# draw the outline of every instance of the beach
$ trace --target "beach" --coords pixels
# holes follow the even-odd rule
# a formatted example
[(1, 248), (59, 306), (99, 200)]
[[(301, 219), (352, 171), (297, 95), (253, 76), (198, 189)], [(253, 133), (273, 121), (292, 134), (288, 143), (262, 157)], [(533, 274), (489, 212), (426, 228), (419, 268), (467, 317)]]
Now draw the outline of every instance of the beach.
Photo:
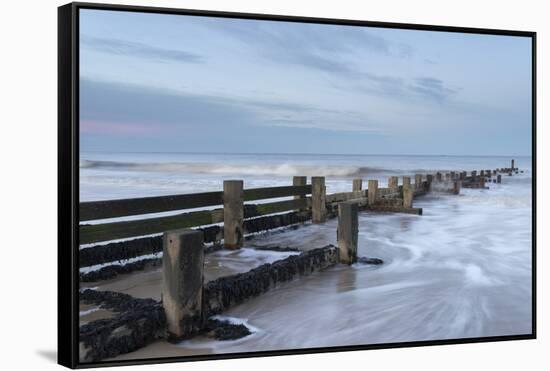
[[(284, 283), (263, 295), (231, 308), (222, 316), (247, 325), (252, 331), (251, 335), (238, 340), (220, 341), (198, 337), (175, 344), (159, 341), (116, 359), (126, 359), (307, 348), (526, 334), (531, 332), (532, 266), (531, 236), (532, 200), (532, 171), (530, 157), (515, 157), (517, 166), (524, 172), (513, 176), (504, 176), (501, 184), (487, 183), (488, 189), (462, 189), (460, 195), (432, 193), (414, 200), (414, 206), (423, 208), (423, 216), (400, 214), (364, 212), (359, 213), (359, 256), (377, 257), (385, 261), (381, 266), (355, 265), (349, 267), (341, 265)], [(326, 155), (104, 153), (82, 152), (80, 162), (80, 201), (215, 191), (220, 191), (223, 179), (243, 179), (246, 188), (291, 185), (293, 175), (326, 176), (327, 193), (350, 192), (352, 178), (378, 179), (381, 186), (386, 187), (388, 177), (451, 171), (491, 169), (509, 166), (510, 157), (460, 156), (382, 156)], [(240, 252), (219, 251), (206, 255), (208, 279), (244, 271), (288, 255), (288, 253), (259, 251), (254, 248), (276, 246), (305, 250), (336, 243), (336, 219), (322, 224), (306, 223), (298, 228), (262, 233), (246, 240)], [(86, 287), (124, 292), (136, 297), (160, 299), (161, 285), (160, 267), (151, 267), (144, 271), (116, 277), (112, 280), (82, 284)]]

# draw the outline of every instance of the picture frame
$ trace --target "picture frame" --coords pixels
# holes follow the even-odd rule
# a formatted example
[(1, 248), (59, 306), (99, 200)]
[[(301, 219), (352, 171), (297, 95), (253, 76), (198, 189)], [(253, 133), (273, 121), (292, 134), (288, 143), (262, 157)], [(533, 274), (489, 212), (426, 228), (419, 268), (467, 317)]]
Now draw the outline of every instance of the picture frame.
[[(497, 341), (536, 339), (536, 141), (536, 32), (395, 23), (321, 18), (212, 11), (87, 3), (71, 3), (58, 8), (58, 207), (58, 362), (66, 367), (77, 368), (223, 359), (363, 350)], [(208, 17), (215, 20), (229, 20), (279, 22), (287, 22), (295, 24), (346, 26), (398, 30), (424, 31), (455, 34), (505, 36), (530, 39), (531, 115), (530, 129), (531, 133), (530, 153), (531, 161), (530, 176), (531, 218), (530, 229), (531, 301), (528, 309), (531, 313), (530, 332), (518, 334), (404, 341), (313, 347), (268, 350), (236, 351), (220, 353), (154, 357), (130, 359), (82, 361), (82, 345), (79, 324), (80, 319), (79, 298), (80, 282), (79, 247), (83, 239), (79, 233), (82, 209), (80, 197), (80, 123), (81, 119), (80, 72), (80, 13), (84, 10), (94, 10), (131, 13), (199, 17)], [(513, 162), (510, 167), (502, 167), (502, 174), (514, 173), (516, 168)], [(306, 193), (313, 195), (314, 181)], [(324, 178), (319, 187), (325, 187)], [(161, 208), (157, 211), (174, 210)], [(225, 211), (230, 206), (223, 204)], [(365, 198), (371, 197), (365, 193)]]

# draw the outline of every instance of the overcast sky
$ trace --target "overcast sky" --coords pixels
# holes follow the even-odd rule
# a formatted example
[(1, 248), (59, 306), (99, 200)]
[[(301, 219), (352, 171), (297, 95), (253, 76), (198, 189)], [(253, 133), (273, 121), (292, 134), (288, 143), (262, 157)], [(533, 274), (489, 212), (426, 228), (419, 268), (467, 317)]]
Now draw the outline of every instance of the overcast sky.
[(80, 113), (81, 151), (287, 153), (402, 154), (492, 155), (529, 155), (531, 151), (531, 42), (530, 38), (343, 26), (90, 10), (80, 10)]

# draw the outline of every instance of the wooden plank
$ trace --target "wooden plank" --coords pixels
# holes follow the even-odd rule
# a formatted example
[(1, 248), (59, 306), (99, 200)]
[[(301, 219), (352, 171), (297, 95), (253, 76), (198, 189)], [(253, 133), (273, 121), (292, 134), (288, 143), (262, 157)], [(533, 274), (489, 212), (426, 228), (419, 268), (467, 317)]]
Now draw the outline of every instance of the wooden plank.
[(244, 214), (245, 218), (250, 218), (265, 215), (283, 212), (293, 210), (299, 209), (303, 209), (311, 207), (311, 199), (309, 196), (308, 198), (287, 200), (272, 203), (258, 204), (248, 204), (244, 205)]
[(82, 221), (129, 216), (160, 212), (179, 210), (218, 205), (223, 204), (223, 192), (211, 192), (165, 196), (110, 200), (104, 201), (84, 202), (80, 203), (79, 219)]
[(371, 206), (367, 207), (367, 210), (374, 212), (385, 212), (404, 213), (418, 215), (422, 215), (422, 208), (418, 208), (410, 207), (412, 208), (400, 207), (396, 207), (380, 205), (374, 205), (376, 206)]
[(299, 186), (285, 186), (264, 188), (260, 188), (244, 189), (244, 200), (249, 201), (263, 199), (275, 198), (293, 196), (301, 196), (311, 194), (311, 185), (303, 185)]
[(81, 225), (79, 229), (80, 244), (84, 244), (145, 235), (163, 232), (174, 229), (186, 228), (216, 223), (223, 222), (223, 209), (215, 209), (217, 210), (196, 211), (170, 216), (137, 220), (108, 223), (93, 225)]
[(346, 201), (350, 200), (363, 198), (367, 196), (367, 190), (360, 190), (362, 191), (351, 192), (333, 193), (335, 194), (326, 195), (326, 202), (329, 203)]

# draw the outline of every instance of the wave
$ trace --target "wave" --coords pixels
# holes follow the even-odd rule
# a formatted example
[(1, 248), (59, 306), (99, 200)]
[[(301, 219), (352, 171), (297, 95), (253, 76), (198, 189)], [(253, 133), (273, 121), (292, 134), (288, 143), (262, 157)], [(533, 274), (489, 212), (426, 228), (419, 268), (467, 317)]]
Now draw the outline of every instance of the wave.
[(368, 174), (385, 173), (394, 173), (397, 171), (383, 168), (342, 165), (330, 165), (326, 166), (318, 165), (308, 165), (284, 163), (278, 164), (240, 164), (200, 163), (173, 162), (159, 163), (147, 163), (106, 161), (80, 160), (80, 168), (87, 169), (122, 170), (132, 171), (155, 172), (186, 173), (228, 175), (291, 176), (295, 175), (310, 176), (331, 176), (340, 177), (363, 176)]

